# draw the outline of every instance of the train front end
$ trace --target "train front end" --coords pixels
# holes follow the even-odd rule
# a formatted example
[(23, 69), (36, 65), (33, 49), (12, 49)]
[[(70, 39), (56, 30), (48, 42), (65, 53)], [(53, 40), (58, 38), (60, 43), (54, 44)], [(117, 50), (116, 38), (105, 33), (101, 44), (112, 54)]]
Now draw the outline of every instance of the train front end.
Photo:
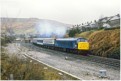
[(89, 43), (87, 40), (88, 39), (83, 38), (79, 38), (77, 41), (77, 49), (81, 51), (82, 53), (82, 51), (86, 53), (90, 52), (89, 51), (89, 46), (90, 48)]

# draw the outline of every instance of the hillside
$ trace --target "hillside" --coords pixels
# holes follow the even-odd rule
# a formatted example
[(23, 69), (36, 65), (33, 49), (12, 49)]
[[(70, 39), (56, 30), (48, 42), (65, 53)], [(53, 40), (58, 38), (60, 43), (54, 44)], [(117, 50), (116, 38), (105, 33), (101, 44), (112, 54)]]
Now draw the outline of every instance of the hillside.
[(63, 27), (61, 26), (69, 28), (73, 25), (62, 23), (57, 21), (44, 19), (32, 18), (1, 18), (1, 28), (3, 33), (6, 27), (8, 28), (12, 28), (13, 31), (17, 34), (24, 34), (22, 33), (26, 34), (30, 34), (33, 33), (31, 34), (35, 33), (34, 34), (38, 32), (35, 30), (37, 30), (36, 27), (37, 24), (42, 22), (46, 22), (50, 23), (55, 26), (59, 27)]
[(9, 28), (11, 28), (16, 34), (27, 33), (29, 33), (27, 31), (31, 30), (32, 33), (34, 29), (33, 27), (36, 23), (38, 20), (39, 19), (29, 18), (30, 19), (24, 18), (1, 18), (1, 28), (3, 33), (6, 27)]
[(98, 56), (107, 57), (111, 58), (120, 59), (120, 29), (116, 29), (112, 30), (105, 30), (91, 31), (84, 32), (80, 34), (76, 35), (76, 37), (84, 37), (88, 39), (90, 43), (90, 50), (92, 53), (93, 54)]

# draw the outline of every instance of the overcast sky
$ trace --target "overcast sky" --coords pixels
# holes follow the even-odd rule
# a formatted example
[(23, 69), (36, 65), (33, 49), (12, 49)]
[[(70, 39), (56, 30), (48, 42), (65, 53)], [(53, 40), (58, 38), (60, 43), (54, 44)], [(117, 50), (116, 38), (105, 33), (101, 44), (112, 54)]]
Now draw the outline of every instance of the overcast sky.
[(69, 24), (77, 24), (84, 23), (88, 21), (96, 20), (100, 18), (102, 15), (102, 17), (115, 15), (120, 13), (120, 0), (0, 0), (1, 2), (0, 7), (1, 5), (1, 17), (7, 17), (28, 18), (32, 17), (36, 18), (45, 19), (49, 19), (58, 21)]

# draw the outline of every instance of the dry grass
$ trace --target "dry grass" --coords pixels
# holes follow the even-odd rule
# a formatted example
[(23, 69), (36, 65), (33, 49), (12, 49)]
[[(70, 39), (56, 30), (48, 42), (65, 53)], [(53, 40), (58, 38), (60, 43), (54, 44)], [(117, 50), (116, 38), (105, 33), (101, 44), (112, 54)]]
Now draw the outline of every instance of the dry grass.
[[(120, 48), (120, 30), (118, 29), (114, 29), (116, 30), (108, 30), (95, 32), (90, 35), (89, 39), (92, 53), (100, 56), (107, 57), (115, 58), (119, 59), (120, 54), (120, 50), (116, 50)], [(116, 51), (117, 53), (118, 54), (115, 53)]]

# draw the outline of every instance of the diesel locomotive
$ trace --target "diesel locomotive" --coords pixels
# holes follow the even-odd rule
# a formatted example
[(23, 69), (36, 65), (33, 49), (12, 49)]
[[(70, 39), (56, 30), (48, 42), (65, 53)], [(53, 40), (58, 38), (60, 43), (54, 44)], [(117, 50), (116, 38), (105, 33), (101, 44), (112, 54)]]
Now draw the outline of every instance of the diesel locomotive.
[(56, 38), (58, 39), (52, 38), (33, 38), (31, 42), (36, 45), (47, 48), (56, 50), (68, 52), (72, 53), (81, 54), (88, 54), (89, 52), (89, 42), (87, 41), (88, 40), (82, 37), (79, 38)]

